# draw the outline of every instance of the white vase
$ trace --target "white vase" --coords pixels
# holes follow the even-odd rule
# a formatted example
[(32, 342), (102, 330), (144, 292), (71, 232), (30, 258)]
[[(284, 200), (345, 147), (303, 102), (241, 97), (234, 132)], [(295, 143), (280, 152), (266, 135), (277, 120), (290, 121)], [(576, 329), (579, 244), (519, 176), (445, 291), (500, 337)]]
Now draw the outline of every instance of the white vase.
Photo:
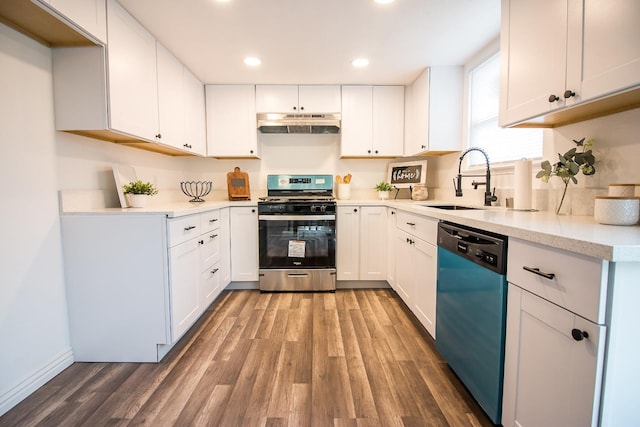
[(150, 196), (145, 194), (127, 194), (128, 206), (134, 208), (142, 208), (146, 207), (148, 200)]
[(390, 191), (378, 191), (378, 195), (380, 200), (385, 200), (389, 199), (389, 195)]

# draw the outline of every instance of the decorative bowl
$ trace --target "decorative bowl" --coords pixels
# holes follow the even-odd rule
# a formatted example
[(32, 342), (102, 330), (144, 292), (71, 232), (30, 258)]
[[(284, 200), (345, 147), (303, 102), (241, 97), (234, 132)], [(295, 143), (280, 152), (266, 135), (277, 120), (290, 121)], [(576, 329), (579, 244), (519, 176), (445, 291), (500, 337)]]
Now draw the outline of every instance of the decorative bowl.
[(594, 213), (594, 218), (598, 223), (610, 225), (633, 225), (638, 223), (640, 212), (640, 198), (632, 197), (597, 196), (596, 195)]
[(204, 202), (203, 197), (209, 194), (211, 190), (212, 186), (212, 181), (185, 181), (180, 183), (181, 191), (186, 195), (193, 198), (188, 201), (191, 202)]

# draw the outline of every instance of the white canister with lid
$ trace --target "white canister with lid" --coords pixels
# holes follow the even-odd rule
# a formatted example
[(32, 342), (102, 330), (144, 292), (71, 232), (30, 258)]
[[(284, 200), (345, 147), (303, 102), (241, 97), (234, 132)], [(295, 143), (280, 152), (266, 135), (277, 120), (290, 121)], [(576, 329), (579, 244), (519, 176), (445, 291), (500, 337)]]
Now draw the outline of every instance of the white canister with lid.
[(610, 225), (632, 225), (637, 224), (640, 216), (640, 198), (634, 197), (596, 196), (595, 200), (594, 217), (598, 223)]
[(609, 184), (608, 191), (608, 195), (618, 197), (634, 197), (635, 190), (636, 184), (613, 183)]

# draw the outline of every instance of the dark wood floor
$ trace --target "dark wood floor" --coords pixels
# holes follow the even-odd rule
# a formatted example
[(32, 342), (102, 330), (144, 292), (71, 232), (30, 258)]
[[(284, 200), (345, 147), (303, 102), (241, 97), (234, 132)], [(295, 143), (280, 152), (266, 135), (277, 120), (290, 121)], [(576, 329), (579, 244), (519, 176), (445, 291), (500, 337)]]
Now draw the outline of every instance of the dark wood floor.
[(432, 339), (417, 325), (393, 290), (340, 290), (335, 293), (261, 293), (257, 291), (227, 291), (220, 298), (160, 364), (112, 363), (75, 363), (10, 411), (0, 418), (0, 426), (132, 426), (136, 425), (171, 426), (492, 426), (490, 422), (436, 351)]

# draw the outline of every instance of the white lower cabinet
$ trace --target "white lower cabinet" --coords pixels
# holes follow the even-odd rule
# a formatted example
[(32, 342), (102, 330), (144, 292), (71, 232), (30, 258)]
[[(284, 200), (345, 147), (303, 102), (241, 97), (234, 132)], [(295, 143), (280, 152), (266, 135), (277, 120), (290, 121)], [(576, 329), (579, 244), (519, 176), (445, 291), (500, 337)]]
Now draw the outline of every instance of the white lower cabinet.
[(383, 206), (337, 206), (337, 236), (337, 247), (336, 251), (337, 265), (337, 280), (358, 280), (383, 281), (387, 279), (387, 208)]
[(187, 330), (201, 315), (227, 284), (225, 276), (229, 270), (229, 240), (228, 209), (215, 209), (203, 213), (173, 218), (160, 214), (120, 215), (86, 215), (74, 214), (61, 216), (65, 268), (67, 279), (70, 337), (75, 360), (85, 362), (159, 362)]
[(524, 427), (545, 426), (597, 426), (605, 333), (605, 326), (591, 322), (510, 283), (508, 291), (507, 342), (505, 372), (503, 415), (503, 425)]
[(509, 239), (507, 275), (509, 283), (508, 291), (502, 423), (506, 427), (523, 427), (549, 425), (568, 426), (598, 426), (606, 339), (605, 304), (609, 267), (606, 261), (571, 253), (516, 239)]
[[(435, 328), (436, 300), (437, 252), (436, 246), (423, 240), (400, 229), (396, 229), (395, 242), (395, 282), (393, 286), (405, 303), (431, 335), (435, 339)], [(437, 222), (433, 221), (436, 226)]]
[(395, 208), (388, 208), (387, 213), (387, 282), (394, 288), (396, 273), (396, 263), (395, 256), (396, 240), (395, 235), (397, 212)]
[(233, 237), (230, 248), (231, 256), (231, 280), (239, 282), (255, 281), (259, 281), (258, 248), (258, 215), (256, 206), (250, 206), (246, 207), (230, 207), (230, 232)]

